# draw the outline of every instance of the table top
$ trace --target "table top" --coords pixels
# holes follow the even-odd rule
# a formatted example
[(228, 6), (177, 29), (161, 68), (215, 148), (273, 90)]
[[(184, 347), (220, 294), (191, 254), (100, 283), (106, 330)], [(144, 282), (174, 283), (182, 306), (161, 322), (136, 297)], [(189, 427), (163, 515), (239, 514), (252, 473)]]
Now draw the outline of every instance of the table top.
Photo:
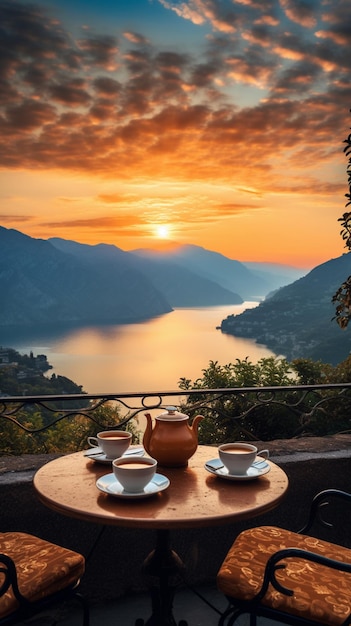
[(171, 485), (165, 490), (144, 499), (122, 499), (100, 492), (96, 486), (97, 479), (112, 472), (112, 467), (98, 463), (84, 456), (84, 452), (73, 453), (56, 459), (41, 467), (34, 476), (34, 487), (41, 503), (62, 514), (87, 521), (109, 525), (155, 529), (164, 529), (215, 526), (251, 518), (264, 513), (276, 507), (284, 497), (288, 487), (288, 479), (284, 471), (277, 465), (269, 461), (271, 469), (268, 473), (250, 481), (231, 481), (216, 476), (208, 472), (204, 466), (205, 462), (218, 456), (216, 448), (211, 446), (198, 446), (196, 453), (189, 461), (188, 466), (183, 468), (170, 468), (158, 467), (157, 472), (168, 477)]

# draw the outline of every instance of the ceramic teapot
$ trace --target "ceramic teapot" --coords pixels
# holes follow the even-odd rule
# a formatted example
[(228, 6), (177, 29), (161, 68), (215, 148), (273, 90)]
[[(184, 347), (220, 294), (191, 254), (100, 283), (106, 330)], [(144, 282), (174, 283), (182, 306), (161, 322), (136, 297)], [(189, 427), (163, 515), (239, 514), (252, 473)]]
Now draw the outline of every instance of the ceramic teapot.
[(146, 412), (147, 425), (143, 439), (143, 445), (146, 451), (149, 455), (157, 460), (159, 465), (166, 467), (180, 467), (188, 465), (188, 460), (196, 451), (198, 444), (198, 423), (204, 416), (198, 415), (194, 418), (191, 427), (189, 424), (189, 416), (178, 412), (175, 407), (167, 407), (166, 412), (155, 417), (155, 425), (152, 424), (152, 418), (150, 414)]

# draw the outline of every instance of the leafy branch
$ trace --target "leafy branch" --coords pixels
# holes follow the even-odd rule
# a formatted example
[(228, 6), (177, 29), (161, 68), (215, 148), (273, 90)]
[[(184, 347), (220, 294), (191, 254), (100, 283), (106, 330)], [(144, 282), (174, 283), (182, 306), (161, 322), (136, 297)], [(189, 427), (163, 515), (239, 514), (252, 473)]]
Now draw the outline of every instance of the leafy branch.
[[(351, 274), (340, 286), (332, 298), (332, 303), (336, 305), (336, 313), (334, 318), (342, 329), (346, 328), (351, 319)], [(351, 212), (349, 211), (344, 213), (342, 217), (338, 219), (342, 226), (340, 233), (346, 247), (351, 252)], [(351, 205), (351, 133), (344, 141), (345, 146), (343, 151), (348, 158), (347, 170), (349, 192), (345, 194), (347, 201), (345, 205), (346, 208)]]

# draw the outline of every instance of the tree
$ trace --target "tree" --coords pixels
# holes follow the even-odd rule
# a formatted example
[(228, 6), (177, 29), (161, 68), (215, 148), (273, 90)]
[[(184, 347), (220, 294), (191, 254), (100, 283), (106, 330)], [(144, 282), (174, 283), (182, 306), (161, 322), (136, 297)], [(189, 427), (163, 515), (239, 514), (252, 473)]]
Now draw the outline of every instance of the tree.
[[(333, 389), (312, 389), (306, 392), (302, 389), (280, 389), (293, 385), (314, 385), (340, 383), (347, 383), (351, 381), (351, 356), (336, 366), (307, 359), (296, 359), (291, 362), (277, 357), (262, 358), (255, 364), (247, 358), (222, 366), (218, 362), (210, 361), (208, 368), (201, 371), (203, 376), (193, 382), (189, 379), (181, 378), (178, 384), (182, 390), (201, 390), (201, 394), (191, 394), (181, 408), (183, 413), (202, 414), (204, 418), (199, 425), (199, 443), (209, 445), (241, 440), (266, 441), (305, 436), (323, 436), (350, 431), (350, 395), (341, 393), (337, 395)], [(206, 389), (220, 389), (228, 388), (238, 390), (235, 394), (206, 395)], [(237, 389), (241, 387), (255, 387), (255, 391), (248, 391), (243, 394)], [(265, 387), (280, 387), (274, 394)]]
[[(334, 318), (342, 329), (346, 328), (351, 319), (351, 274), (341, 285), (336, 292), (332, 299), (333, 304), (336, 304), (336, 313)], [(340, 233), (345, 243), (345, 247), (351, 252), (351, 212), (349, 211), (344, 213), (342, 217), (337, 221), (341, 221), (342, 229)], [(348, 138), (344, 140), (345, 145), (344, 152), (348, 158), (347, 170), (349, 191), (345, 196), (347, 200), (345, 207), (349, 207), (351, 204), (351, 134), (349, 134)]]

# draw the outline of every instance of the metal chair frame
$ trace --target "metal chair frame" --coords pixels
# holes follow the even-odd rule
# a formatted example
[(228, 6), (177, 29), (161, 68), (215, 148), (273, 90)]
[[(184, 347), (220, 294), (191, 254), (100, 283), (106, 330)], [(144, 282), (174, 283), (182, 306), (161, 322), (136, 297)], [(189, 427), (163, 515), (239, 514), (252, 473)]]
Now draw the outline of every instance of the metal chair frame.
[[(351, 564), (338, 561), (307, 551), (295, 548), (288, 548), (277, 551), (269, 558), (266, 565), (263, 582), (260, 590), (251, 601), (241, 601), (236, 598), (227, 597), (230, 604), (219, 620), (218, 626), (233, 626), (240, 615), (249, 614), (250, 618), (250, 626), (257, 626), (257, 617), (264, 617), (293, 626), (317, 626), (316, 621), (296, 616), (265, 605), (261, 602), (265, 595), (270, 584), (280, 592), (290, 596), (294, 596), (294, 590), (283, 587), (276, 578), (276, 572), (285, 567), (281, 562), (284, 559), (298, 557), (312, 561), (339, 571), (351, 573)], [(297, 532), (307, 534), (316, 520), (323, 526), (330, 529), (334, 526), (322, 518), (322, 507), (329, 505), (332, 498), (343, 500), (351, 503), (351, 493), (333, 489), (328, 489), (319, 493), (313, 498), (307, 523)], [(351, 610), (349, 615), (341, 626), (351, 626)]]
[(15, 624), (24, 619), (30, 618), (46, 609), (49, 606), (59, 604), (63, 601), (74, 599), (79, 601), (83, 610), (83, 626), (89, 626), (90, 620), (89, 604), (87, 600), (79, 593), (77, 589), (79, 581), (74, 585), (70, 585), (60, 591), (33, 602), (24, 597), (19, 590), (16, 565), (13, 559), (6, 554), (0, 553), (0, 573), (4, 575), (3, 583), (0, 586), (0, 597), (7, 592), (8, 588), (12, 588), (13, 593), (18, 603), (18, 609), (0, 619), (0, 626), (9, 626)]

